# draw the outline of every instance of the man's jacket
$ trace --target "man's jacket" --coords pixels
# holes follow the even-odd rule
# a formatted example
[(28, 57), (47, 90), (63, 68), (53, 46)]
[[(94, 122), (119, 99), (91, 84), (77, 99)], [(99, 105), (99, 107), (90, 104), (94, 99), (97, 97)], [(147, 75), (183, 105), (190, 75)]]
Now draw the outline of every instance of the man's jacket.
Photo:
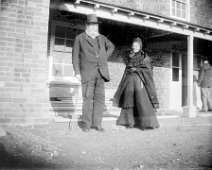
[(84, 32), (80, 34), (75, 38), (75, 39), (73, 51), (72, 56), (72, 61), (75, 73), (76, 74), (80, 74), (82, 83), (84, 83), (90, 81), (96, 74), (99, 71), (102, 76), (104, 77), (105, 81), (109, 81), (110, 79), (107, 61), (108, 57), (112, 54), (114, 50), (114, 46), (105, 36), (101, 35), (97, 36), (98, 48), (98, 52), (95, 48), (95, 45), (91, 38)]
[(211, 87), (212, 87), (212, 66), (209, 64), (204, 64), (201, 68), (198, 81), (198, 85), (204, 88)]

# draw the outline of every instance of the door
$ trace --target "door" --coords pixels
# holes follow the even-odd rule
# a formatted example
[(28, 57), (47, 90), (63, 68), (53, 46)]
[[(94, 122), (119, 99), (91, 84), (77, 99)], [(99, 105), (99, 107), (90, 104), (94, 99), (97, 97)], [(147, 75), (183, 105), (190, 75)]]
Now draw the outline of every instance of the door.
[(182, 55), (178, 53), (174, 52), (172, 53), (171, 54), (171, 75), (170, 92), (170, 109), (173, 110), (181, 110), (182, 108), (182, 72), (181, 65)]

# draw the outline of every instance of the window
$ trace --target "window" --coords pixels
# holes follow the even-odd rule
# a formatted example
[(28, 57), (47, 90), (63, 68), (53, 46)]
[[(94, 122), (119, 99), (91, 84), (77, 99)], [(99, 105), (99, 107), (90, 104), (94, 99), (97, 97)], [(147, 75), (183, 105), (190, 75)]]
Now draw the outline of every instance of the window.
[(172, 81), (179, 81), (179, 77), (180, 63), (180, 57), (178, 53), (172, 53)]
[(171, 0), (171, 16), (176, 18), (185, 20), (189, 20), (189, 0)]
[(77, 33), (77, 30), (69, 27), (61, 26), (56, 26), (55, 29), (55, 37), (53, 49), (54, 53), (53, 73), (53, 76), (64, 76), (66, 77), (71, 75), (71, 55), (74, 39)]
[(78, 28), (75, 28), (71, 27), (68, 25), (62, 25), (56, 24), (54, 27), (53, 43), (51, 48), (52, 48), (51, 56), (52, 55), (53, 56), (52, 75), (54, 78), (55, 79), (62, 79), (66, 77), (69, 77), (73, 75), (72, 58), (72, 50), (74, 42), (74, 40), (76, 36), (77, 35), (83, 31)]

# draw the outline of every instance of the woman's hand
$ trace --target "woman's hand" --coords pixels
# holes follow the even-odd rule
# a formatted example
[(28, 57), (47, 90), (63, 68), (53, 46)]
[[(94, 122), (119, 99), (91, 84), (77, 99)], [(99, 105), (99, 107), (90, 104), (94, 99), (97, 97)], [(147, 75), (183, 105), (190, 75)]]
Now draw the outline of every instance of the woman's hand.
[(153, 105), (154, 110), (155, 109), (159, 109), (159, 104), (155, 103)]

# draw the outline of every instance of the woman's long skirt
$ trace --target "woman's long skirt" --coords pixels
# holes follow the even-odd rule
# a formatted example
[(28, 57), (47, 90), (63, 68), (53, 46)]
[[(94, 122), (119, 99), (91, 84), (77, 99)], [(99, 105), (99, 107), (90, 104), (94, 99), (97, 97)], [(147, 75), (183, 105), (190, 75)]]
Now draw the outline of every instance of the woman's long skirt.
[[(152, 128), (158, 128), (159, 124), (155, 114), (155, 110), (153, 108), (152, 103), (151, 103), (148, 95), (147, 90), (144, 84), (136, 73), (131, 73), (133, 74), (127, 75), (125, 82), (126, 80), (126, 87), (124, 91), (123, 100), (123, 106), (121, 112), (121, 113), (117, 122), (118, 125), (133, 126), (137, 126), (141, 128), (141, 129)], [(127, 107), (127, 102), (128, 104), (129, 100), (134, 100), (133, 103), (134, 103), (134, 107)]]

